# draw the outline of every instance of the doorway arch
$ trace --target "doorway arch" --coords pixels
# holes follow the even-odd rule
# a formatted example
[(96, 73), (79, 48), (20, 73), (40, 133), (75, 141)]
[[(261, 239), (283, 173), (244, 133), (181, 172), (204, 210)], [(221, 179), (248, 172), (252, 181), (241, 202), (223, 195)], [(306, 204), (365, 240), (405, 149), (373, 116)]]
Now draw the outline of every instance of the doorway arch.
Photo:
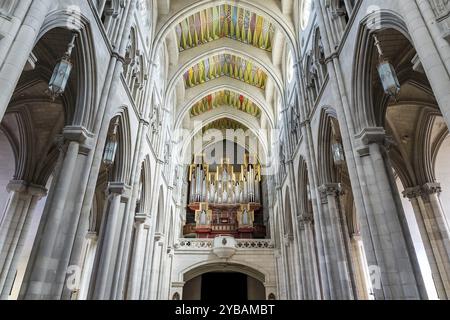
[(244, 301), (251, 300), (265, 300), (267, 295), (265, 285), (267, 278), (265, 274), (249, 266), (233, 263), (214, 263), (212, 264), (207, 264), (192, 268), (184, 273), (183, 278), (184, 284), (182, 298), (184, 300), (196, 300), (209, 301), (230, 300), (230, 296), (234, 300), (240, 300)]

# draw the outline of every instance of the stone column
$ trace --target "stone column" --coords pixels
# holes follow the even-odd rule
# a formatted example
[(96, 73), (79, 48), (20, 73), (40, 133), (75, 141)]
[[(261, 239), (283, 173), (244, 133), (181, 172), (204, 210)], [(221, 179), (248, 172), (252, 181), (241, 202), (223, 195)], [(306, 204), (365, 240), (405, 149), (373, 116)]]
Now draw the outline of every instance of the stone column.
[(80, 181), (87, 172), (84, 170), (86, 157), (84, 153), (87, 149), (83, 143), (87, 138), (85, 131), (81, 130), (63, 135), (67, 141), (61, 149), (60, 159), (55, 174), (51, 189), (40, 224), (23, 284), (21, 289), (20, 298), (29, 299), (59, 299), (64, 283), (64, 278), (67, 266), (63, 267), (64, 261), (63, 257), (71, 244), (69, 240), (70, 236), (68, 231), (71, 226), (73, 216), (72, 212), (74, 200), (76, 196)]
[(112, 283), (115, 269), (115, 264), (117, 257), (115, 253), (117, 246), (118, 239), (117, 238), (122, 216), (120, 210), (122, 196), (126, 189), (125, 185), (122, 183), (110, 183), (108, 187), (109, 195), (108, 203), (110, 204), (106, 216), (106, 223), (100, 250), (99, 252), (100, 258), (98, 268), (96, 273), (95, 286), (93, 297), (93, 299), (102, 300), (106, 300), (111, 298)]
[(303, 223), (303, 220), (301, 216), (297, 216), (296, 228), (297, 232), (296, 231), (297, 237), (296, 241), (297, 251), (297, 258), (299, 266), (299, 273), (297, 277), (297, 282), (299, 287), (298, 289), (299, 295), (299, 299), (306, 300), (310, 300), (309, 295), (310, 297), (309, 291), (308, 293), (309, 288), (308, 277), (309, 269), (307, 252), (304, 246), (304, 240), (305, 227)]
[(304, 295), (303, 299), (308, 300), (317, 300), (321, 299), (320, 284), (315, 247), (314, 230), (312, 217), (306, 216), (302, 216), (298, 218), (299, 232), (300, 235), (299, 240), (301, 248), (301, 258), (303, 265), (302, 283)]
[(417, 258), (393, 176), (392, 168), (385, 148), (386, 138), (384, 128), (368, 128), (359, 136), (361, 145), (357, 150), (361, 161), (363, 175), (360, 182), (364, 189), (363, 197), (367, 207), (364, 216), (360, 216), (361, 233), (369, 266), (372, 270), (379, 270), (380, 280), (375, 282), (380, 285), (373, 287), (375, 300), (385, 299), (389, 300), (396, 299), (427, 299), (426, 293)]
[(149, 217), (144, 213), (136, 213), (135, 218), (135, 233), (134, 242), (131, 260), (130, 273), (128, 286), (127, 299), (132, 300), (138, 300), (139, 298), (140, 292), (143, 276), (144, 269), (144, 265), (143, 265), (146, 252), (146, 235), (149, 231)]
[[(154, 237), (153, 235), (152, 226), (150, 225), (146, 235), (145, 244), (145, 251), (143, 264), (144, 268), (143, 270), (143, 274), (140, 286), (139, 299), (142, 300), (147, 300), (149, 296), (149, 290), (151, 273), (153, 250), (154, 247), (153, 242)], [(151, 217), (149, 217), (149, 221), (152, 221)]]
[[(366, 142), (361, 143), (361, 138), (368, 135), (364, 132), (355, 138), (355, 126), (348, 97), (350, 90), (346, 89), (345, 75), (342, 69), (339, 56), (332, 45), (331, 28), (323, 1), (317, 1), (317, 12), (318, 22), (323, 39), (324, 50), (327, 57), (326, 61), (330, 79), (330, 85), (333, 93), (338, 119), (341, 126), (341, 132), (353, 194), (361, 225), (361, 232), (369, 265), (380, 268), (382, 275), (381, 285), (375, 292), (375, 299), (425, 299), (427, 296), (417, 259), (404, 218), (401, 213), (401, 204), (393, 198), (396, 191), (392, 177), (391, 166), (386, 166), (378, 146), (370, 146), (374, 141), (368, 138)], [(384, 130), (381, 130), (383, 135), (384, 141)]]
[(88, 297), (89, 289), (91, 282), (91, 278), (95, 260), (95, 256), (97, 249), (98, 236), (97, 232), (89, 231), (85, 237), (85, 249), (83, 250), (84, 254), (82, 262), (82, 271), (78, 290), (76, 292), (72, 292), (72, 300), (76, 299), (77, 300), (86, 300)]
[(154, 241), (154, 245), (152, 259), (152, 267), (150, 275), (149, 290), (149, 300), (156, 300), (158, 297), (161, 278), (161, 266), (163, 259), (163, 252), (164, 240), (162, 234), (155, 234)]
[(364, 267), (366, 262), (364, 261), (360, 246), (360, 236), (357, 234), (352, 234), (350, 241), (350, 249), (353, 266), (355, 281), (357, 300), (369, 300), (369, 290), (366, 276)]
[(403, 194), (409, 199), (412, 205), (421, 236), (425, 249), (432, 273), (433, 280), (440, 299), (446, 300), (450, 299), (450, 252), (449, 227), (446, 219), (438, 196), (442, 189), (438, 183), (428, 183), (421, 187), (420, 186), (406, 189)]
[(0, 244), (0, 287), (1, 299), (8, 299), (9, 293), (14, 282), (18, 264), (22, 256), (23, 249), (26, 240), (29, 234), (29, 230), (35, 208), (39, 200), (46, 195), (47, 190), (44, 187), (26, 183), (23, 181), (11, 181), (7, 188), (10, 193), (11, 200), (4, 216), (5, 218), (0, 228), (0, 233), (1, 237)]
[(325, 244), (328, 248), (328, 254), (327, 259), (329, 275), (329, 279), (333, 279), (331, 284), (330, 282), (331, 300), (350, 300), (354, 298), (349, 269), (349, 263), (347, 259), (344, 240), (341, 225), (341, 219), (339, 210), (338, 199), (341, 193), (340, 185), (335, 183), (323, 184), (319, 189), (322, 195), (322, 203), (325, 208), (321, 211), (324, 215), (323, 219), (325, 226), (325, 233), (323, 237), (325, 240)]

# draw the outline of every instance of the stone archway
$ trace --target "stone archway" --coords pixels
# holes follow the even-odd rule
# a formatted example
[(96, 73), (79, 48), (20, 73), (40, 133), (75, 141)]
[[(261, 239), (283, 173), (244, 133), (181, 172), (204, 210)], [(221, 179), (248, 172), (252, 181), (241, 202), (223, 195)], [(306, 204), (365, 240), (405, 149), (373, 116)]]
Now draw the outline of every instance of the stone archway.
[(184, 282), (182, 298), (184, 300), (221, 301), (230, 299), (243, 301), (252, 300), (265, 300), (268, 294), (264, 285), (266, 278), (264, 274), (250, 267), (236, 264), (225, 264), (218, 263), (199, 266), (184, 273), (183, 278)]

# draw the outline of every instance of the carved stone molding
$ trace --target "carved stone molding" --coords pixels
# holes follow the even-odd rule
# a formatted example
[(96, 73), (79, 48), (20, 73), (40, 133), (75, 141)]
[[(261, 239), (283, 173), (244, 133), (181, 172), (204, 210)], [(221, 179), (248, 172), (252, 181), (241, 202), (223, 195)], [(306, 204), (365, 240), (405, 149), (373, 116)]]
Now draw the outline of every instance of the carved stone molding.
[(402, 193), (405, 198), (412, 199), (420, 197), (422, 194), (422, 188), (418, 186), (416, 187), (408, 188), (403, 191), (403, 193)]
[(341, 184), (337, 183), (330, 183), (322, 185), (318, 188), (320, 193), (324, 196), (334, 196), (336, 197), (342, 195), (342, 189)]
[(440, 183), (426, 183), (422, 188), (424, 193), (427, 195), (436, 194), (434, 193), (438, 194), (442, 192), (442, 189)]
[(11, 180), (8, 184), (6, 188), (8, 192), (14, 191), (20, 193), (27, 194), (41, 198), (47, 195), (48, 190), (43, 186), (38, 185), (21, 180)]
[(129, 189), (129, 185), (128, 187), (125, 183), (119, 182), (109, 182), (108, 186), (108, 190), (110, 194), (124, 195)]
[(421, 197), (425, 199), (427, 199), (430, 195), (434, 194), (438, 194), (442, 192), (442, 189), (440, 183), (439, 183), (433, 182), (435, 183), (427, 183), (422, 186), (418, 186), (410, 188), (408, 188), (403, 191), (403, 195), (405, 198), (412, 199)]

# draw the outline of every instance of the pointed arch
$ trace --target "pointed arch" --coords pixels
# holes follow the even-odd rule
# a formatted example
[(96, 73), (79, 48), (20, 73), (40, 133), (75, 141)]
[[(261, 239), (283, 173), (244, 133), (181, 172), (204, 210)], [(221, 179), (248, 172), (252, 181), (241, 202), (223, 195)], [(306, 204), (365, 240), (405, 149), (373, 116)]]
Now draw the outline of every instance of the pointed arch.
[(114, 182), (122, 182), (130, 185), (131, 173), (131, 166), (132, 146), (130, 126), (130, 121), (128, 112), (128, 108), (126, 106), (122, 106), (113, 118), (110, 123), (114, 125), (114, 122), (118, 121), (118, 125), (117, 138), (118, 144), (117, 151), (114, 163), (113, 178)]
[[(374, 51), (374, 42), (372, 36), (375, 33), (387, 29), (393, 29), (401, 33), (407, 39), (411, 42), (407, 27), (402, 17), (392, 11), (386, 10), (380, 10), (366, 16), (361, 22), (356, 39), (355, 50), (353, 61), (355, 62), (352, 74), (352, 83), (356, 85), (352, 93), (352, 116), (354, 124), (354, 134), (359, 134), (364, 128), (371, 127), (376, 127), (377, 123), (374, 112), (374, 106), (372, 98), (372, 80), (373, 74), (371, 57)], [(376, 21), (378, 25), (376, 29), (369, 25), (372, 21)]]
[(72, 125), (84, 127), (90, 132), (96, 132), (96, 120), (97, 92), (97, 72), (95, 48), (92, 31), (88, 17), (79, 12), (76, 14), (67, 9), (52, 12), (46, 18), (37, 38), (36, 43), (47, 33), (51, 30), (57, 28), (68, 29), (68, 20), (79, 35), (76, 40), (75, 49), (73, 60), (76, 61), (75, 71), (77, 78), (77, 83), (74, 112)]

